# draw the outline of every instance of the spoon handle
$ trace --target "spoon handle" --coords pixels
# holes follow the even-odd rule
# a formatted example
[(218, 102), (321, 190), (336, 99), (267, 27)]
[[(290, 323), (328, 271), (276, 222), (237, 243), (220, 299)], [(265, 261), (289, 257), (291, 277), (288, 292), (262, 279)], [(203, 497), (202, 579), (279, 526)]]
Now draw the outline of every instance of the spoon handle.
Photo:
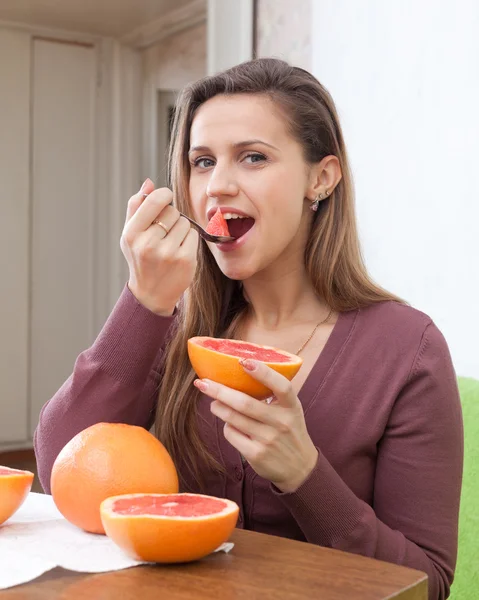
[[(222, 236), (214, 235), (209, 233), (195, 221), (186, 215), (180, 212), (180, 215), (186, 218), (197, 230), (202, 238), (206, 241), (214, 243), (221, 243), (234, 241), (235, 238), (230, 236)], [(143, 198), (146, 199), (149, 194), (143, 194)], [(173, 203), (170, 203), (170, 206), (173, 206)]]
[(183, 213), (179, 213), (184, 217), (196, 228), (200, 235), (205, 241), (209, 241), (215, 243), (220, 243), (232, 241), (236, 238), (229, 236), (222, 236), (214, 235), (210, 234), (205, 230), (196, 222), (192, 219)]

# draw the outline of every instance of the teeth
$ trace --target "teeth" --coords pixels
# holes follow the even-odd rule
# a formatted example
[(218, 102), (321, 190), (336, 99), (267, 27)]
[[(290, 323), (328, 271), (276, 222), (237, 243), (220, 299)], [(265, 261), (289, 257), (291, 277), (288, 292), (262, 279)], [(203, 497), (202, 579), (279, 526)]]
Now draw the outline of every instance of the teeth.
[(223, 218), (224, 216), (225, 220), (231, 219), (246, 218), (245, 216), (240, 215), (236, 213), (223, 213)]

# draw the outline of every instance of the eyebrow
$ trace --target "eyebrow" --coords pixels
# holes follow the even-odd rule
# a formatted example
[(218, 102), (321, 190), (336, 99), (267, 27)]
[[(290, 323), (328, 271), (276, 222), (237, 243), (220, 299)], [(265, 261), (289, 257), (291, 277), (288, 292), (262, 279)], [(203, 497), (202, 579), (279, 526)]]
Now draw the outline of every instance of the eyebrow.
[[(233, 148), (238, 149), (256, 144), (261, 144), (271, 148), (275, 150), (280, 150), (278, 148), (268, 143), (258, 139), (250, 139), (252, 140), (247, 140), (239, 142), (233, 144)], [(194, 146), (189, 149), (189, 154), (198, 151), (204, 152), (205, 151), (210, 151), (210, 148), (207, 146)]]

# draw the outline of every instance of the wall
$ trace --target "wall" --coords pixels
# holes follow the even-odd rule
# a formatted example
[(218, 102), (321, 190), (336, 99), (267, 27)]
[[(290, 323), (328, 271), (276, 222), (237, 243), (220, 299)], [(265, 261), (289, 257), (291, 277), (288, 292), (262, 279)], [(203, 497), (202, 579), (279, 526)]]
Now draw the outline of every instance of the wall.
[(157, 89), (170, 90), (178, 90), (188, 83), (202, 77), (206, 74), (206, 24), (202, 24), (167, 38), (157, 45), (151, 47), (143, 52), (143, 68), (147, 79), (156, 85)]
[(253, 50), (254, 0), (208, 0), (207, 11), (208, 28), (207, 33), (207, 74), (212, 74), (222, 71), (242, 62), (252, 60)]
[(142, 179), (149, 177), (154, 181), (159, 178), (161, 169), (159, 160), (158, 135), (158, 90), (169, 91), (179, 91), (187, 84), (206, 75), (207, 69), (207, 38), (206, 23), (188, 29), (164, 39), (160, 43), (145, 50), (142, 55), (143, 85), (143, 139), (142, 162)]
[[(110, 94), (110, 108), (109, 113), (110, 121), (104, 134), (109, 133), (110, 155), (109, 163), (105, 166), (111, 174), (110, 185), (109, 203), (101, 203), (103, 217), (108, 224), (108, 231), (104, 232), (106, 238), (104, 242), (108, 244), (106, 252), (107, 261), (104, 265), (109, 281), (109, 301), (108, 310), (105, 314), (105, 320), (116, 302), (128, 278), (128, 270), (127, 263), (120, 249), (119, 241), (124, 224), (127, 202), (130, 196), (137, 192), (142, 182), (141, 172), (142, 92), (142, 61), (140, 52), (125, 46), (114, 40), (103, 42), (103, 54), (107, 60), (108, 67), (103, 72), (103, 85)], [(98, 259), (105, 261), (105, 257), (100, 255)]]
[(360, 229), (368, 266), (375, 279), (432, 317), (446, 336), (458, 374), (479, 378), (479, 321), (476, 317), (479, 294), (479, 181), (476, 176), (479, 153), (479, 4), (474, 0), (457, 0), (452, 11), (450, 1), (367, 0), (357, 3), (340, 0), (323, 0), (313, 3), (313, 72), (331, 92), (339, 109), (355, 178)]
[(311, 45), (312, 31), (311, 27), (312, 7), (313, 0), (296, 0), (292, 2), (288, 0), (257, 0), (256, 47), (256, 57), (274, 57), (281, 58), (294, 65), (310, 70), (312, 54)]

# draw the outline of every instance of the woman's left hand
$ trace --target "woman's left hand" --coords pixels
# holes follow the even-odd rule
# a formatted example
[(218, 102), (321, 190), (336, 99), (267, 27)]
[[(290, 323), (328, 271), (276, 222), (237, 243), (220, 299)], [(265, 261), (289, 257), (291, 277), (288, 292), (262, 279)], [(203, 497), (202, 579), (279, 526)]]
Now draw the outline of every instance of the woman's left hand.
[(318, 452), (307, 431), (302, 405), (294, 392), (290, 381), (263, 363), (249, 359), (241, 362), (248, 373), (271, 390), (276, 402), (267, 404), (236, 390), (210, 380), (195, 380), (195, 385), (205, 394), (212, 398), (211, 412), (225, 422), (224, 431), (225, 437), (245, 458), (260, 476), (271, 481), (281, 492), (293, 492), (303, 483), (316, 465)]

